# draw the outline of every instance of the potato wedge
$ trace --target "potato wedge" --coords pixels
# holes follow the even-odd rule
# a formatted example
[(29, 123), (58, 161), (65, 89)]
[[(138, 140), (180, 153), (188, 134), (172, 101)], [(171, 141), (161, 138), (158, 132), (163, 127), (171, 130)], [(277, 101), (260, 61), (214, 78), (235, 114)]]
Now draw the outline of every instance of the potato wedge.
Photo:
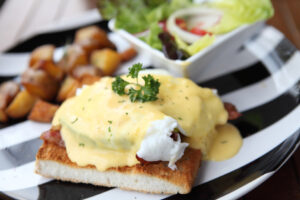
[(82, 86), (81, 85), (80, 81), (75, 79), (70, 76), (67, 76), (63, 82), (57, 96), (56, 100), (59, 102), (61, 102), (73, 96), (75, 96), (77, 87), (78, 88)]
[(78, 44), (83, 47), (87, 54), (90, 54), (93, 50), (103, 48), (109, 48), (116, 49), (115, 45), (109, 40), (105, 31), (96, 26), (89, 26), (78, 30), (75, 35), (75, 39), (74, 43)]
[(37, 69), (41, 69), (47, 72), (50, 76), (59, 81), (63, 79), (64, 75), (64, 71), (53, 63), (53, 61), (40, 60), (40, 61), (35, 64), (32, 68)]
[(90, 65), (86, 65), (88, 66), (80, 66), (75, 68), (72, 72), (72, 76), (76, 79), (80, 79), (85, 76), (87, 75), (94, 76), (99, 76), (100, 78), (101, 74), (101, 70), (97, 68)]
[(91, 64), (96, 67), (100, 69), (103, 73), (105, 75), (112, 75), (116, 70), (120, 64), (121, 60), (119, 55), (116, 51), (109, 49), (105, 49), (101, 50), (98, 50), (94, 51), (91, 55)]
[(52, 120), (56, 111), (59, 107), (58, 105), (51, 104), (45, 101), (41, 100), (37, 100), (32, 109), (28, 117), (29, 120), (40, 122), (50, 123)]
[(56, 96), (59, 86), (59, 85), (58, 81), (53, 78), (44, 71), (39, 69), (35, 69), (29, 68), (22, 74), (21, 78), (21, 82), (22, 84), (30, 94), (36, 96), (45, 100), (51, 100)]
[(9, 119), (5, 111), (6, 110), (0, 110), (0, 122), (4, 123), (8, 121)]
[(66, 51), (63, 57), (57, 64), (63, 71), (67, 73), (71, 73), (74, 68), (81, 65), (87, 65), (88, 63), (88, 56), (86, 52), (84, 51), (82, 47), (76, 44), (72, 44), (74, 45), (69, 46)]
[(2, 110), (6, 108), (12, 100), (13, 100), (20, 90), (20, 85), (17, 83), (12, 81), (8, 81), (3, 83), (0, 85), (0, 110)]
[(31, 54), (30, 60), (29, 62), (29, 66), (32, 67), (37, 63), (35, 62), (41, 61), (39, 60), (51, 61), (53, 60), (53, 56), (55, 48), (55, 46), (53, 45), (44, 45), (35, 49)]
[(125, 62), (130, 60), (136, 56), (137, 54), (136, 50), (132, 47), (130, 48), (129, 48), (119, 54), (122, 62)]
[(20, 90), (20, 85), (17, 83), (12, 81), (8, 81), (3, 83), (2, 83), (0, 87), (0, 122), (6, 122), (8, 121), (8, 117), (6, 113), (5, 114), (5, 110), (7, 107), (12, 101), (18, 93)]
[(29, 113), (32, 108), (34, 104), (37, 99), (38, 98), (30, 94), (27, 90), (22, 90), (24, 91), (20, 91), (5, 111), (7, 115), (11, 118), (16, 119), (24, 117)]

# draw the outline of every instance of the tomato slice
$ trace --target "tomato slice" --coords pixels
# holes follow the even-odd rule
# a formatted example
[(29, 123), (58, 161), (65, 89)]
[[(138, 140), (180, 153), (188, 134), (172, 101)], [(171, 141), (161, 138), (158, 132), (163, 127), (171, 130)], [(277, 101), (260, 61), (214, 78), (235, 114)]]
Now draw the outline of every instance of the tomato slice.
[(179, 26), (181, 29), (186, 30), (187, 30), (187, 25), (185, 20), (180, 18), (176, 18), (175, 22), (177, 26)]
[(195, 27), (191, 29), (190, 32), (197, 35), (202, 36), (206, 35), (207, 34), (211, 35), (213, 34), (209, 32), (198, 27)]

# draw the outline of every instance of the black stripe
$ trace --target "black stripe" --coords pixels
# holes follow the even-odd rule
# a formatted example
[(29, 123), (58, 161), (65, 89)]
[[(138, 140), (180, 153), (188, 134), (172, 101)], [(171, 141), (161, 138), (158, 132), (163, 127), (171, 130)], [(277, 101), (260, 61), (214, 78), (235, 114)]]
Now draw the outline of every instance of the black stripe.
[(283, 164), (286, 158), (290, 156), (297, 146), (297, 144), (300, 140), (300, 131), (298, 131), (291, 136), (285, 141), (275, 148), (263, 156), (248, 164), (240, 168), (218, 178), (195, 187), (192, 190), (189, 194), (183, 195), (174, 195), (164, 199), (173, 200), (185, 199), (194, 200), (206, 200), (215, 199), (230, 193), (239, 188), (247, 184), (266, 173), (274, 171), (282, 164)]
[(275, 123), (289, 113), (299, 105), (300, 91), (300, 82), (296, 84), (286, 92), (275, 99), (267, 103), (244, 112), (243, 112), (241, 117), (231, 122), (239, 129), (243, 137), (248, 137), (246, 136), (252, 135), (265, 128)]
[(0, 199), (3, 200), (17, 200), (1, 192), (0, 193)]
[(12, 168), (20, 166), (28, 163), (35, 160), (35, 156), (38, 150), (42, 143), (42, 140), (36, 138), (13, 146), (0, 150), (0, 161), (1, 165), (0, 166), (0, 170), (3, 170)]
[(232, 73), (221, 76), (198, 84), (202, 86), (202, 87), (215, 88), (218, 90), (219, 95), (224, 95), (222, 94), (228, 93), (246, 86), (253, 84), (262, 80), (270, 76), (271, 75), (266, 68), (262, 62), (258, 62), (254, 64), (243, 69), (236, 71)]
[[(284, 38), (284, 39), (280, 41), (280, 43), (276, 46), (272, 57), (277, 61), (282, 64), (287, 62), (293, 55), (297, 50), (297, 48), (286, 38)], [(279, 58), (274, 58), (277, 57)]]
[(5, 0), (0, 0), (0, 12), (1, 10), (1, 9), (4, 4)]
[(89, 184), (77, 184), (68, 182), (64, 182), (55, 180), (38, 186), (39, 190), (39, 195), (38, 199), (43, 200), (67, 200), (82, 199), (90, 197), (107, 191), (111, 189), (112, 188), (98, 186), (94, 186)]
[[(22, 42), (15, 46), (7, 50), (6, 53), (15, 53), (26, 52), (30, 52), (35, 49), (35, 48), (45, 44), (52, 44), (56, 46), (57, 47), (64, 46), (69, 41), (73, 41), (74, 36), (76, 31), (80, 28), (84, 27), (84, 26), (80, 26), (74, 28), (62, 31), (53, 32), (40, 34), (32, 37), (23, 42)], [(98, 26), (106, 31), (109, 31), (107, 25), (107, 21), (100, 21), (100, 22), (88, 24), (84, 25), (87, 26), (94, 25)]]

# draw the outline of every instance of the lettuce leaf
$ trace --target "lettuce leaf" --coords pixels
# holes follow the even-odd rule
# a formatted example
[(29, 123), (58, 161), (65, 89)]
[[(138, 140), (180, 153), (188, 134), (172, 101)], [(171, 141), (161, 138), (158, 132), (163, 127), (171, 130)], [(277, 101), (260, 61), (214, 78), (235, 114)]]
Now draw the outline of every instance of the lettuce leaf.
[(159, 21), (166, 19), (170, 15), (175, 11), (182, 8), (192, 5), (192, 0), (172, 0), (168, 1), (162, 0), (98, 0), (98, 7), (102, 17), (107, 20), (112, 18), (116, 19), (115, 23), (115, 27), (119, 29), (124, 29), (131, 33), (136, 33), (144, 31), (149, 29), (149, 36), (141, 38), (146, 42), (152, 47), (158, 49), (162, 49), (162, 44), (158, 38), (158, 34), (163, 31), (158, 25)]
[(270, 1), (271, 0), (216, 0), (209, 3), (208, 4), (210, 7), (215, 8), (222, 10), (224, 14), (219, 24), (209, 29), (209, 31), (215, 34), (223, 34), (228, 32), (244, 24), (248, 24), (267, 19), (273, 16), (274, 10)]
[(152, 47), (159, 50), (162, 50), (162, 44), (158, 36), (160, 36), (158, 35), (162, 32), (162, 28), (156, 23), (154, 23), (150, 25), (149, 34), (147, 36), (141, 37), (139, 38), (148, 44)]
[(189, 45), (182, 40), (177, 36), (175, 34), (175, 41), (179, 48), (185, 50), (189, 55), (193, 55), (197, 53), (207, 47), (211, 45), (212, 45), (215, 40), (215, 36), (213, 35), (206, 34), (206, 35), (202, 37), (198, 40), (192, 44), (190, 45)]

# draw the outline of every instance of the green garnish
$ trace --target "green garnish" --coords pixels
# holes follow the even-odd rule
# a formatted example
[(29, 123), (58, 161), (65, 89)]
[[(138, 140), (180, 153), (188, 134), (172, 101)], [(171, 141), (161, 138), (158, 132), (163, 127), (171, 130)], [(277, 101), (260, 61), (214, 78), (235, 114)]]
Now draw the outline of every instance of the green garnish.
[(107, 123), (112, 124), (112, 121), (110, 120), (107, 121), (109, 122)]
[(86, 145), (83, 143), (79, 143), (79, 146), (84, 147)]
[(78, 120), (77, 116), (72, 122), (71, 120), (71, 124), (73, 124)]
[(108, 127), (108, 132), (111, 132), (111, 127)]
[[(159, 92), (160, 83), (157, 79), (156, 81), (152, 76), (148, 74), (147, 76), (141, 76), (144, 81), (144, 85), (140, 85), (138, 82), (138, 75), (141, 70), (143, 70), (142, 65), (141, 63), (137, 63), (132, 66), (129, 70), (129, 74), (126, 76), (136, 79), (136, 83), (131, 83), (124, 80), (121, 77), (117, 76), (115, 80), (112, 84), (112, 90), (116, 93), (121, 96), (125, 94), (128, 95), (132, 103), (138, 101), (142, 102), (153, 101), (158, 100), (157, 95)], [(128, 85), (133, 85), (137, 86), (135, 90), (132, 86), (126, 93), (125, 88)]]
[(178, 117), (179, 120), (184, 120), (180, 117)]

